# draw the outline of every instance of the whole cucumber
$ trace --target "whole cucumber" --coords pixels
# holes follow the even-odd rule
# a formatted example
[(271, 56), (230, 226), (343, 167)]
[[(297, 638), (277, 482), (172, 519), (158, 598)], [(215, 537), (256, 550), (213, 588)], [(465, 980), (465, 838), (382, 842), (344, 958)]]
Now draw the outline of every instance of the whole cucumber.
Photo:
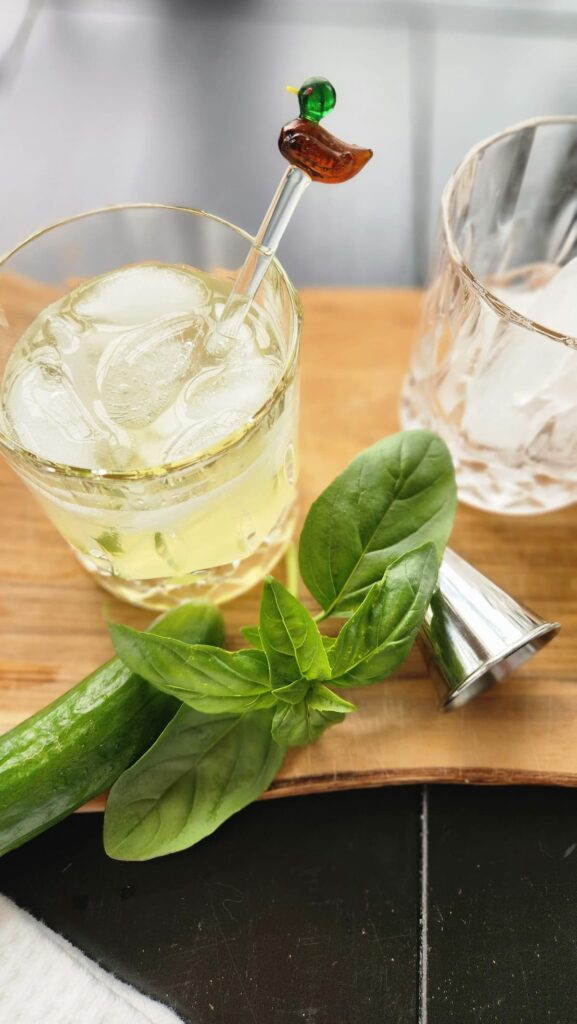
[[(116, 656), (49, 705), (0, 738), (0, 855), (17, 847), (65, 817), (88, 800), (110, 787), (119, 775), (148, 749), (178, 708), (179, 702), (155, 689), (138, 676), (132, 674)], [(150, 630), (158, 634), (192, 643), (222, 644), (224, 637), (223, 618), (217, 608), (208, 604), (187, 604), (170, 611), (154, 623)]]

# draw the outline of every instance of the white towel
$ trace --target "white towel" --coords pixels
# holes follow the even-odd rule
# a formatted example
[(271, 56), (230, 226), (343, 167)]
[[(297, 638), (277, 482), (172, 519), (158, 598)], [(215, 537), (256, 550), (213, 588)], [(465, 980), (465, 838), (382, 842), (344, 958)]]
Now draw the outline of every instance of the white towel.
[(165, 1006), (148, 998), (102, 969), (61, 936), (0, 895), (0, 1024), (182, 1024), (181, 1019)]

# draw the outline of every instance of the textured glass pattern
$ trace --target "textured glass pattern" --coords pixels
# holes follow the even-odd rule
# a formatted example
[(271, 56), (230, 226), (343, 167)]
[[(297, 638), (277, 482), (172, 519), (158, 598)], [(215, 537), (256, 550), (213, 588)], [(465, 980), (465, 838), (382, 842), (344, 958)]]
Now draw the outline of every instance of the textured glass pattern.
[(543, 119), (525, 123), (484, 142), (469, 154), (450, 180), (443, 195), (440, 231), (420, 336), (403, 392), (400, 414), (405, 427), (428, 426), (445, 438), (455, 459), (461, 500), (491, 511), (515, 514), (537, 513), (565, 506), (577, 499), (577, 309), (577, 117)]
[[(298, 362), (301, 315), (299, 301), (280, 264), (270, 259), (245, 323), (231, 341), (213, 327), (252, 239), (226, 222), (192, 209), (137, 204), (86, 213), (38, 233), (3, 260), (0, 267), (0, 450), (33, 493), (82, 564), (102, 586), (124, 599), (152, 608), (165, 608), (189, 599), (224, 601), (256, 584), (283, 554), (293, 532), (297, 480)], [(264, 365), (262, 354), (274, 349), (278, 362)], [(157, 317), (160, 293), (168, 300), (162, 316)], [(200, 308), (204, 300), (215, 303), (205, 315)]]

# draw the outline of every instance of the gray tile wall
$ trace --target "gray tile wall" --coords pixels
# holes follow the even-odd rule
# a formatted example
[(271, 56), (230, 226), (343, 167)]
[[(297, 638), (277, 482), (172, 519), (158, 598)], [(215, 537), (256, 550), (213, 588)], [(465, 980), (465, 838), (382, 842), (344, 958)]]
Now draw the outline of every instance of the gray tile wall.
[(283, 88), (315, 73), (325, 74), (336, 83), (340, 100), (326, 127), (375, 151), (375, 158), (360, 177), (341, 187), (312, 186), (283, 244), (281, 257), (297, 283), (392, 285), (419, 283), (423, 278), (440, 192), (453, 167), (475, 141), (517, 120), (541, 113), (577, 112), (577, 0), (463, 0), (455, 4), (422, 0), (67, 0), (1, 0), (0, 17), (0, 248), (7, 248), (29, 230), (80, 209), (121, 200), (151, 199), (206, 207), (254, 231), (285, 166), (275, 147), (279, 126), (296, 114), (296, 101)]

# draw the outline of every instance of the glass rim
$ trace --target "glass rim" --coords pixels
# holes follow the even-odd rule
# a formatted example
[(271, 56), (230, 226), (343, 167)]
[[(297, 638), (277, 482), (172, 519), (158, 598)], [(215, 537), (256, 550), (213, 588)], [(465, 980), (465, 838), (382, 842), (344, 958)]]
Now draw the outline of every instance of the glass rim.
[[(273, 256), (271, 260), (285, 286), (293, 314), (293, 323), (286, 363), (276, 385), (264, 404), (241, 426), (213, 446), (192, 457), (130, 471), (113, 471), (76, 466), (44, 458), (10, 438), (0, 429), (0, 450), (22, 459), (45, 472), (86, 479), (121, 481), (155, 479), (202, 466), (232, 449), (256, 430), (282, 391), (293, 369), (298, 353), (303, 314), (301, 300), (287, 273), (277, 257)], [(83, 211), (52, 223), (33, 232), (6, 253), (0, 255), (0, 272), (8, 261), (27, 246), (47, 234), (69, 224), (102, 214), (133, 210), (163, 210), (187, 214), (208, 219), (234, 232), (253, 246), (255, 238), (243, 229), (221, 217), (198, 208), (174, 204), (147, 202), (116, 203)]]
[(470, 149), (451, 175), (443, 190), (441, 200), (441, 225), (449, 261), (468, 287), (472, 287), (482, 301), (501, 317), (534, 333), (538, 333), (572, 348), (577, 348), (577, 336), (557, 331), (526, 316), (502, 300), (485, 285), (480, 280), (468, 264), (456, 240), (452, 229), (450, 207), (456, 190), (473, 159), (481, 153), (506, 138), (524, 130), (541, 126), (570, 125), (577, 126), (577, 115), (551, 115), (532, 118), (515, 124), (490, 136), (476, 144)]

